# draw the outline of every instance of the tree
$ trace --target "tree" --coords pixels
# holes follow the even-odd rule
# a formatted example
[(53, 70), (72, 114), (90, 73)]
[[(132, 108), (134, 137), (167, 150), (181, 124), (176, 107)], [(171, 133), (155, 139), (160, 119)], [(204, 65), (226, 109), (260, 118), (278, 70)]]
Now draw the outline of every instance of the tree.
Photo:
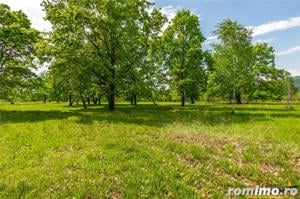
[(214, 50), (214, 65), (213, 70), (210, 75), (209, 85), (210, 89), (210, 94), (214, 94), (219, 93), (219, 95), (225, 98), (230, 99), (233, 105), (232, 109), (232, 113), (234, 113), (234, 107), (235, 101), (240, 104), (243, 96), (248, 94), (253, 85), (253, 72), (252, 68), (253, 64), (253, 60), (251, 40), (251, 31), (236, 22), (230, 20), (226, 20), (219, 24), (215, 33), (218, 37), (219, 43), (213, 44)]
[(52, 91), (52, 80), (49, 74), (49, 72), (45, 72), (45, 71), (40, 74), (39, 75), (37, 79), (38, 83), (36, 91), (33, 94), (37, 95), (35, 96), (36, 100), (40, 100), (46, 103), (50, 96)]
[(74, 60), (78, 56), (77, 54), (73, 55), (68, 54), (68, 50), (65, 51), (66, 54), (62, 54), (58, 57), (51, 63), (50, 68), (50, 74), (53, 81), (53, 86), (55, 93), (57, 99), (68, 99), (69, 103), (69, 106), (72, 106), (75, 100), (81, 99), (84, 108), (87, 108), (86, 104), (86, 100), (90, 93), (90, 89), (93, 88), (92, 84), (91, 73), (86, 69), (88, 68), (83, 67), (79, 64), (74, 63), (67, 61), (74, 56)]
[(0, 94), (1, 98), (7, 98), (12, 104), (15, 97), (29, 85), (33, 82), (30, 82), (36, 77), (35, 73), (31, 71), (35, 66), (34, 57), (35, 59), (35, 45), (39, 38), (39, 32), (30, 26), (30, 22), (25, 14), (21, 11), (11, 11), (9, 7), (4, 4), (0, 4), (0, 71)]
[(285, 92), (286, 75), (284, 70), (277, 69), (275, 66), (275, 56), (273, 47), (272, 47), (265, 43), (251, 44), (251, 32), (244, 27), (238, 24), (229, 20), (226, 20), (218, 26), (216, 33), (219, 39), (219, 43), (214, 44), (213, 65), (212, 69), (210, 73), (208, 82), (210, 95), (219, 96), (230, 99), (233, 104), (232, 113), (234, 113), (234, 102), (241, 103), (242, 98), (247, 101), (260, 100), (281, 100)]
[(171, 79), (171, 86), (179, 92), (181, 96), (181, 105), (184, 106), (186, 96), (189, 96), (193, 99), (198, 95), (200, 90), (204, 83), (205, 79), (205, 75), (203, 59), (203, 52), (201, 46), (202, 43), (205, 39), (200, 30), (199, 20), (197, 16), (192, 14), (189, 10), (183, 10), (177, 12), (171, 23), (164, 32), (163, 35), (164, 47), (165, 53), (163, 58)]
[(250, 98), (256, 100), (279, 100), (283, 98), (284, 92), (283, 86), (285, 79), (284, 70), (282, 70), (275, 68), (275, 55), (273, 47), (272, 47), (265, 43), (258, 43), (253, 46), (254, 56), (254, 64), (253, 68), (255, 76), (255, 83), (253, 88), (253, 92)]
[[(53, 34), (60, 43), (65, 43), (80, 42), (85, 45), (81, 46), (83, 50), (81, 56), (88, 58), (88, 63), (81, 66), (86, 68), (92, 72), (96, 82), (102, 90), (107, 96), (110, 110), (114, 110), (115, 106), (115, 97), (117, 93), (117, 89), (122, 83), (122, 81), (129, 71), (125, 69), (129, 69), (133, 60), (128, 61), (128, 58), (133, 58), (141, 48), (136, 48), (139, 37), (145, 29), (147, 23), (145, 23), (150, 17), (149, 6), (152, 4), (144, 0), (129, 1), (113, 0), (97, 0), (87, 1), (81, 0), (77, 1), (65, 0), (42, 1), (47, 14), (47, 19), (53, 24)], [(72, 39), (76, 36), (76, 40)]]
[(124, 84), (120, 87), (125, 97), (130, 99), (132, 105), (137, 105), (137, 98), (148, 97), (152, 91), (151, 86), (149, 80), (155, 78), (153, 72), (159, 70), (158, 65), (157, 66), (154, 61), (156, 59), (152, 56), (151, 51), (158, 43), (156, 42), (160, 39), (159, 34), (161, 33), (161, 29), (166, 20), (166, 17), (162, 15), (159, 10), (153, 10), (150, 15), (146, 15), (144, 21), (143, 29), (140, 33), (135, 35), (132, 44), (132, 51), (135, 51), (134, 55), (127, 57), (127, 67), (124, 67), (124, 73), (127, 74), (124, 78)]

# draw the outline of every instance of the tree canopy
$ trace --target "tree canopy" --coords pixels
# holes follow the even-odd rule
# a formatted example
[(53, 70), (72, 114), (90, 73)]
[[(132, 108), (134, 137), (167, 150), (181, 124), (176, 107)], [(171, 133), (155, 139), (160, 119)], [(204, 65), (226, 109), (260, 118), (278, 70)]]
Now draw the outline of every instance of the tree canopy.
[(18, 90), (23, 90), (30, 89), (33, 85), (31, 80), (34, 79), (35, 75), (31, 70), (36, 67), (35, 58), (35, 46), (38, 41), (39, 37), (39, 32), (31, 27), (31, 23), (25, 14), (21, 11), (11, 11), (9, 7), (4, 4), (0, 4), (0, 71), (0, 86), (1, 84), (0, 95), (4, 98), (10, 100), (13, 104), (13, 99), (15, 94), (19, 93)]
[(163, 33), (164, 49), (164, 55), (163, 59), (168, 71), (171, 78), (171, 86), (175, 88), (181, 96), (181, 105), (184, 106), (185, 104), (185, 97), (190, 95), (192, 103), (195, 100), (204, 84), (205, 80), (204, 57), (202, 47), (202, 43), (205, 39), (200, 30), (200, 26), (198, 16), (194, 15), (188, 10), (181, 10), (183, 11), (178, 11), (176, 15), (171, 22), (171, 23)]
[[(180, 100), (183, 107), (188, 97), (192, 103), (206, 95), (210, 98), (218, 98), (228, 100), (231, 104), (261, 100), (282, 100), (284, 96), (293, 94), (296, 90), (291, 79), (290, 74), (276, 66), (274, 48), (266, 43), (252, 43), (252, 31), (233, 20), (224, 20), (217, 27), (214, 33), (218, 38), (217, 42), (213, 43), (210, 51), (204, 49), (202, 45), (205, 39), (201, 31), (199, 17), (188, 10), (179, 10), (174, 18), (167, 24), (167, 17), (162, 14), (161, 10), (154, 7), (154, 3), (146, 0), (132, 0), (128, 1), (118, 0), (44, 0), (41, 4), (46, 12), (46, 18), (53, 25), (51, 30), (43, 34), (31, 27), (30, 21), (22, 11), (11, 11), (8, 5), (0, 4), (0, 68), (1, 98), (13, 102), (18, 97), (24, 100), (46, 100), (69, 101), (69, 105), (81, 101), (85, 109), (90, 103), (101, 104), (101, 100), (107, 101), (109, 110), (114, 110), (116, 98), (129, 101), (133, 105), (137, 105), (137, 100), (151, 100), (155, 105), (157, 100)], [(50, 66), (47, 71), (40, 73), (35, 70), (41, 63), (46, 63)]]

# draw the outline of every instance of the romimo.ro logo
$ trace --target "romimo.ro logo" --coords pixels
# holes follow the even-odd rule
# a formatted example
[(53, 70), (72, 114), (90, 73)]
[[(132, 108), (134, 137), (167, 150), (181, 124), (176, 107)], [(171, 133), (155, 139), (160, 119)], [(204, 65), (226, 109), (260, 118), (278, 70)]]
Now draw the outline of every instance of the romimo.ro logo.
[(263, 196), (264, 198), (268, 198), (268, 196), (273, 197), (280, 198), (282, 195), (282, 198), (286, 198), (288, 196), (295, 196), (298, 194), (298, 190), (296, 186), (279, 188), (277, 187), (268, 188), (266, 187), (261, 187), (257, 186), (254, 188), (228, 188), (227, 196), (246, 196), (246, 198), (260, 198)]

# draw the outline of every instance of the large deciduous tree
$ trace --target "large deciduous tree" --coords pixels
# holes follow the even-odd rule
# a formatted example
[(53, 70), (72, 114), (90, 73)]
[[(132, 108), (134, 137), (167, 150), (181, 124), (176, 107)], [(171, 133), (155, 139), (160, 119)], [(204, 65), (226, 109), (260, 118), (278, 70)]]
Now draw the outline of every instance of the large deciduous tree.
[(25, 14), (21, 11), (11, 11), (9, 7), (4, 4), (0, 4), (0, 86), (1, 84), (0, 91), (1, 98), (5, 98), (10, 100), (12, 102), (15, 95), (19, 91), (24, 91), (32, 82), (30, 81), (36, 77), (32, 70), (35, 66), (34, 62), (35, 54), (35, 45), (39, 38), (39, 32), (31, 27), (31, 23)]
[[(219, 42), (213, 45), (214, 49), (214, 65), (213, 70), (210, 76), (209, 85), (211, 94), (218, 94), (223, 97), (230, 99), (233, 104), (236, 102), (241, 104), (242, 96), (249, 93), (248, 89), (252, 88), (253, 81), (253, 69), (252, 71), (253, 60), (251, 38), (251, 31), (236, 22), (230, 20), (226, 20), (219, 24), (217, 29), (215, 32), (218, 38)], [(234, 106), (232, 111), (234, 113)]]
[[(149, 82), (150, 79), (156, 79), (155, 74), (152, 73), (155, 71), (159, 71), (158, 65), (155, 64), (155, 56), (151, 52), (154, 48), (159, 49), (158, 44), (159, 36), (161, 32), (161, 29), (166, 20), (166, 17), (162, 15), (159, 10), (153, 10), (151, 13), (144, 16), (142, 29), (139, 32), (139, 34), (132, 35), (131, 42), (132, 42), (130, 51), (135, 53), (129, 53), (132, 55), (127, 57), (126, 67), (124, 67), (124, 73), (127, 75), (124, 77), (123, 92), (126, 97), (130, 98), (131, 104), (133, 105), (137, 105), (137, 97), (148, 97), (150, 92), (152, 92), (151, 85)], [(158, 50), (156, 53), (159, 54)]]
[[(250, 101), (257, 100), (281, 100), (285, 92), (285, 86), (286, 79), (284, 70), (277, 69), (275, 66), (275, 55), (273, 47), (272, 47), (265, 43), (260, 43), (252, 44), (250, 39), (252, 39), (250, 30), (233, 21), (225, 20), (218, 27), (217, 31), (215, 31), (219, 41), (213, 45), (214, 49), (213, 58), (213, 66), (210, 72), (208, 83), (209, 87), (209, 95), (218, 96), (229, 99), (233, 105), (235, 102), (240, 103), (244, 100)], [(234, 105), (232, 112), (234, 113)]]
[(250, 97), (255, 100), (279, 100), (283, 98), (284, 92), (283, 86), (285, 77), (284, 76), (285, 73), (284, 70), (277, 69), (275, 66), (275, 53), (274, 48), (265, 43), (258, 43), (253, 46), (254, 62), (253, 68), (255, 76), (255, 85), (253, 88), (253, 92)]
[(191, 96), (192, 102), (198, 94), (205, 81), (204, 58), (202, 49), (201, 44), (205, 39), (200, 30), (200, 26), (198, 17), (187, 10), (178, 11), (178, 12), (171, 22), (163, 34), (164, 48), (165, 53), (163, 57), (164, 63), (167, 67), (171, 80), (171, 87), (175, 88), (181, 97), (181, 105), (184, 106), (186, 96)]
[[(126, 1), (118, 0), (94, 0), (88, 1), (80, 0), (76, 1), (68, 0), (44, 0), (43, 5), (47, 14), (47, 19), (52, 23), (53, 27), (52, 36), (56, 37), (56, 46), (72, 45), (79, 42), (81, 43), (81, 57), (88, 61), (81, 67), (87, 67), (93, 74), (96, 79), (97, 84), (100, 86), (107, 96), (110, 110), (114, 110), (115, 106), (115, 99), (117, 92), (117, 88), (122, 84), (125, 77), (131, 72), (137, 72), (131, 68), (139, 67), (143, 67), (138, 63), (142, 63), (139, 55), (144, 55), (144, 50), (141, 46), (141, 38), (143, 38), (145, 30), (150, 28), (146, 22), (151, 19), (151, 13), (149, 10), (150, 3), (145, 0)], [(78, 63), (82, 63), (81, 60), (77, 60)], [(63, 52), (64, 47), (61, 48)]]

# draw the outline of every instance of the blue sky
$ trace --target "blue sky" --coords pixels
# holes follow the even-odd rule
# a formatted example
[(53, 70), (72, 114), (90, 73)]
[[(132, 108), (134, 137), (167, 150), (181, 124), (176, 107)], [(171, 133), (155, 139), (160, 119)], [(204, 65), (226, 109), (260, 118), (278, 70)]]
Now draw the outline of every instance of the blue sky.
[(232, 19), (247, 27), (252, 27), (254, 31), (254, 35), (253, 42), (267, 42), (275, 48), (276, 54), (276, 64), (278, 68), (283, 68), (295, 75), (300, 75), (300, 0), (227, 0), (156, 0), (155, 2), (157, 7), (162, 7), (162, 11), (171, 19), (175, 14), (176, 10), (183, 9), (189, 9), (191, 10), (200, 17), (200, 22), (201, 30), (208, 39), (207, 43), (214, 41), (213, 32), (215, 30), (218, 23), (225, 19)]
[[(218, 23), (225, 19), (230, 19), (238, 21), (242, 25), (253, 28), (254, 32), (253, 42), (267, 42), (275, 48), (276, 52), (276, 64), (278, 68), (283, 68), (295, 75), (300, 75), (300, 0), (214, 0), (151, 0), (156, 3), (156, 7), (161, 7), (164, 14), (166, 14), (170, 19), (175, 16), (176, 11), (182, 9), (189, 9), (200, 17), (200, 22), (201, 30), (208, 40), (206, 42), (205, 47), (208, 47), (210, 43), (214, 41), (214, 37), (213, 33)], [(49, 30), (51, 26), (49, 23), (43, 20), (44, 13), (40, 5), (41, 0), (0, 0), (0, 2), (10, 5), (13, 10), (23, 10), (29, 17), (32, 21), (32, 26), (40, 30)]]

